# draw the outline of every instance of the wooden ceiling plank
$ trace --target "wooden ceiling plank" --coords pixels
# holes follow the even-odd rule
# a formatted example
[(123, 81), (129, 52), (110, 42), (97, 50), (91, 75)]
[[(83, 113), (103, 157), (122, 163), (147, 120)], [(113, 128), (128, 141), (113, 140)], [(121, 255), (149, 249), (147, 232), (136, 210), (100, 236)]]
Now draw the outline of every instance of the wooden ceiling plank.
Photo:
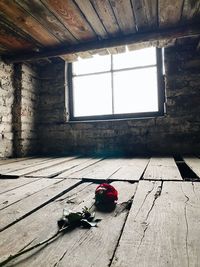
[(7, 51), (7, 49), (12, 51), (21, 50), (31, 50), (35, 48), (35, 46), (30, 41), (25, 39), (19, 35), (11, 29), (6, 25), (4, 23), (0, 22), (0, 45), (4, 47)]
[(200, 0), (185, 0), (184, 3), (182, 15), (182, 21), (194, 19), (200, 16)]
[(146, 16), (148, 23), (151, 28), (156, 28), (158, 23), (158, 0), (143, 0), (144, 2), (144, 7)]
[(9, 20), (16, 25), (17, 25), (17, 27), (21, 29), (33, 38), (40, 42), (41, 44), (46, 45), (54, 45), (59, 44), (59, 41), (53, 36), (49, 33), (31, 16), (24, 10), (20, 7), (12, 0), (9, 1), (9, 5), (6, 0), (1, 0), (0, 3), (0, 12), (4, 13), (7, 19)]
[(42, 44), (35, 39), (29, 34), (25, 32), (21, 29), (17, 27), (16, 26), (15, 24), (10, 21), (7, 20), (5, 16), (1, 11), (0, 14), (1, 20), (0, 24), (7, 28), (17, 36), (22, 38), (22, 39), (26, 40), (31, 43), (34, 47), (36, 49), (34, 49), (35, 51), (38, 50), (43, 47)]
[(132, 4), (133, 10), (135, 16), (136, 22), (136, 26), (138, 30), (143, 30), (149, 28), (149, 25), (148, 20), (146, 15), (144, 6), (143, 1), (144, 0), (132, 0)]
[(87, 40), (96, 39), (96, 36), (90, 26), (85, 19), (83, 15), (76, 5), (75, 5), (73, 1), (69, 0), (42, 0), (42, 1), (57, 17), (73, 35), (77, 40)]
[(77, 41), (74, 37), (60, 21), (55, 17), (53, 13), (48, 10), (40, 1), (36, 0), (32, 0), (31, 2), (28, 0), (15, 0), (17, 3), (29, 13), (45, 27), (50, 32), (59, 40), (62, 42), (69, 43), (77, 43)]
[(86, 0), (75, 0), (76, 4), (77, 4), (81, 11), (85, 16), (94, 30), (96, 34), (102, 38), (107, 38), (108, 36), (108, 35), (96, 12), (92, 5), (90, 1)]
[(130, 0), (110, 0), (110, 3), (112, 7), (116, 18), (120, 27), (120, 28), (124, 34), (134, 33), (136, 30), (135, 26), (135, 22), (132, 9)]
[(182, 10), (184, 0), (173, 0), (175, 1), (169, 0), (159, 0), (158, 8), (159, 16), (159, 27), (170, 27), (180, 22)]
[(120, 33), (120, 29), (115, 18), (113, 11), (110, 4), (109, 0), (90, 0), (90, 1), (94, 7), (100, 18), (106, 30), (110, 36), (115, 36)]
[(11, 62), (18, 62), (34, 60), (45, 58), (50, 57), (48, 58), (64, 55), (71, 54), (88, 51), (96, 49), (105, 49), (114, 47), (118, 46), (127, 45), (135, 43), (151, 42), (157, 40), (171, 39), (176, 38), (194, 36), (198, 36), (200, 33), (200, 27), (196, 24), (192, 24), (190, 25), (184, 25), (177, 27), (165, 28), (152, 31), (140, 32), (121, 37), (117, 37), (99, 41), (91, 41), (65, 47), (59, 48), (46, 49), (45, 51), (38, 53), (39, 52), (24, 53), (19, 55), (11, 56), (3, 56), (4, 60)]

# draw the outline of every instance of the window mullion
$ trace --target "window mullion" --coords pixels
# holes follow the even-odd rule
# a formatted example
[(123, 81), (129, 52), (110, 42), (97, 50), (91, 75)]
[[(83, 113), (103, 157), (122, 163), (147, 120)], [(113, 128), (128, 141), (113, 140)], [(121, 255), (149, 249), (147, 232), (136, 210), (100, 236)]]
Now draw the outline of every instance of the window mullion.
[(112, 114), (114, 114), (114, 88), (113, 73), (113, 55), (111, 55), (111, 83), (112, 97)]

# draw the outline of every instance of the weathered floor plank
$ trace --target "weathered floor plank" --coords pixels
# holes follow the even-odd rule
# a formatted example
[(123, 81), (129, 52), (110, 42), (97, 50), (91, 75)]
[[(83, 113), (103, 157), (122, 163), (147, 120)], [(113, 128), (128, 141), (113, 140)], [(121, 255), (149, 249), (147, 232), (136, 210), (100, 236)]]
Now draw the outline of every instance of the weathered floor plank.
[(89, 158), (87, 159), (89, 160), (85, 161), (77, 166), (72, 168), (68, 170), (63, 172), (57, 176), (56, 175), (56, 179), (65, 178), (76, 178), (76, 173), (84, 170), (87, 168), (92, 166), (98, 162), (102, 160), (102, 158)]
[(185, 157), (183, 158), (185, 162), (192, 170), (200, 179), (200, 158), (194, 157)]
[(86, 162), (89, 160), (86, 158), (72, 158), (72, 159), (58, 164), (53, 166), (49, 166), (49, 167), (44, 169), (29, 173), (26, 177), (46, 177), (50, 178), (52, 177), (56, 177), (60, 174), (66, 171), (71, 169), (72, 170), (76, 167), (77, 167), (81, 164)]
[[(185, 267), (192, 266), (200, 266), (200, 226), (199, 222), (200, 214), (200, 184), (189, 182), (178, 182), (140, 181), (128, 218), (111, 266), (113, 267), (146, 266), (162, 267), (175, 266), (181, 266)], [(164, 185), (161, 187), (161, 182)]]
[(34, 181), (35, 181), (37, 180), (33, 178), (31, 179), (23, 178), (19, 178), (17, 179), (0, 179), (0, 194), (13, 190), (22, 186), (26, 184), (28, 184)]
[[(121, 159), (113, 159), (109, 158), (107, 159), (103, 159), (95, 164), (87, 168), (76, 173), (76, 178), (95, 179), (100, 179), (105, 180), (107, 179), (117, 171), (120, 167), (120, 165)], [(69, 176), (69, 177), (74, 176), (74, 174), (70, 175)]]
[(48, 168), (56, 166), (58, 164), (69, 161), (75, 158), (76, 157), (62, 157), (60, 158), (53, 158), (43, 161), (45, 162), (40, 162), (37, 164), (32, 164), (32, 162), (29, 166), (25, 166), (21, 168), (12, 169), (8, 171), (9, 170), (5, 170), (4, 172), (4, 176), (5, 174), (8, 176), (18, 176), (18, 177), (27, 175), (30, 173), (40, 170), (48, 169)]
[[(26, 215), (31, 213), (34, 210), (48, 202), (53, 199), (61, 193), (69, 191), (71, 188), (80, 183), (80, 180), (70, 179), (66, 179), (68, 180), (54, 180), (54, 184), (51, 185), (29, 196), (2, 210), (0, 210), (0, 231), (1, 231), (14, 222), (18, 221), (18, 220)], [(29, 181), (29, 178), (25, 180)]]
[(109, 179), (114, 180), (122, 180), (137, 181), (140, 179), (147, 165), (149, 160), (145, 158), (134, 158), (130, 159), (124, 159), (124, 160), (123, 164), (119, 170), (109, 177)]
[(55, 180), (47, 179), (43, 178), (45, 179), (36, 179), (36, 181), (31, 183), (25, 184), (24, 186), (20, 187), (17, 188), (11, 191), (6, 192), (0, 195), (0, 210), (4, 209), (9, 206), (21, 200), (22, 199), (24, 199), (31, 195), (56, 182)]
[(46, 162), (50, 160), (50, 158), (31, 158), (21, 161), (16, 161), (12, 163), (0, 166), (0, 175), (5, 175), (9, 174), (9, 172), (17, 171), (22, 169), (30, 167), (36, 165)]
[[(78, 228), (61, 236), (49, 245), (41, 249), (27, 253), (6, 266), (74, 266), (72, 267), (81, 266), (108, 266), (113, 254), (122, 229), (128, 211), (123, 209), (124, 205), (118, 205), (115, 211), (108, 213), (96, 212), (96, 218), (103, 218), (97, 228), (85, 229)], [(62, 215), (62, 210), (65, 206), (74, 210), (80, 210), (84, 206), (92, 206), (94, 200), (93, 198), (96, 185), (87, 183), (83, 183), (62, 197), (42, 208), (26, 218), (0, 233), (0, 259), (3, 260), (7, 256), (14, 253), (30, 244), (33, 245), (55, 233), (57, 229), (56, 221)], [(127, 201), (133, 196), (136, 188), (136, 184), (130, 184), (127, 182), (115, 182), (114, 184), (119, 192), (119, 203)], [(15, 240), (9, 237), (15, 235)]]
[(33, 158), (31, 157), (26, 157), (22, 158), (6, 158), (0, 159), (0, 165), (4, 165), (16, 162), (23, 161)]
[[(108, 180), (106, 179), (126, 180), (126, 178), (130, 178), (130, 180), (139, 180), (140, 176), (141, 170), (143, 168), (142, 173), (144, 169), (144, 167), (143, 166), (147, 164), (146, 160), (142, 163), (145, 164), (141, 167), (140, 167), (140, 171), (136, 169), (138, 173), (135, 173), (137, 175), (134, 175), (134, 167), (134, 161), (133, 159), (125, 158), (106, 158), (89, 167), (71, 174), (67, 177), (73, 178), (86, 179)], [(127, 168), (127, 173), (126, 170), (126, 166)], [(132, 164), (131, 162), (133, 162), (133, 166)], [(131, 175), (131, 171), (133, 171), (132, 173)]]
[(144, 174), (144, 179), (157, 180), (182, 180), (182, 178), (177, 166), (173, 158), (171, 157), (161, 157), (163, 158), (157, 157), (152, 157), (150, 160), (150, 161)]
[[(63, 208), (67, 208), (71, 209), (76, 206), (82, 205), (80, 208), (80, 210), (83, 205), (83, 199), (87, 200), (89, 197), (90, 201), (94, 195), (94, 191), (97, 185), (91, 185), (91, 183), (83, 183), (71, 191), (65, 194), (59, 198), (53, 201), (46, 206), (40, 209), (39, 210), (0, 233), (0, 262), (4, 259), (9, 255), (17, 252), (27, 246), (33, 241), (38, 242), (46, 238), (57, 231), (57, 220), (61, 217), (63, 212)], [(70, 239), (70, 232), (67, 237)], [(15, 236), (15, 239), (10, 237)], [(92, 204), (91, 200), (89, 204)]]

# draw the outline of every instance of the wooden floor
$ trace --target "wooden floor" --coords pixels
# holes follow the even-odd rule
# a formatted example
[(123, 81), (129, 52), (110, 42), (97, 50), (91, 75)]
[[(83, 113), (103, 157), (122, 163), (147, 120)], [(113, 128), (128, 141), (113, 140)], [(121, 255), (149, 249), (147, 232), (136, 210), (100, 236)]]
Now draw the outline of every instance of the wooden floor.
[[(60, 236), (49, 244), (31, 251), (9, 262), (4, 266), (40, 266), (87, 267), (91, 266), (102, 267), (110, 266), (114, 267), (151, 266), (155, 267), (170, 266), (184, 267), (200, 265), (200, 157), (185, 157), (176, 159), (172, 157), (132, 158), (87, 158), (83, 157), (37, 158), (26, 158), (0, 160), (0, 265), (7, 257), (38, 243), (54, 234), (57, 230), (57, 220), (62, 216), (63, 208), (77, 211), (81, 211), (84, 206), (91, 207), (94, 203), (94, 192), (97, 184), (103, 181), (107, 181), (116, 187), (119, 193), (119, 199), (116, 209), (110, 213), (96, 212), (96, 217), (102, 219), (98, 226), (90, 229), (77, 228), (72, 231)], [(133, 201), (131, 207), (125, 209), (125, 203), (132, 199)]]

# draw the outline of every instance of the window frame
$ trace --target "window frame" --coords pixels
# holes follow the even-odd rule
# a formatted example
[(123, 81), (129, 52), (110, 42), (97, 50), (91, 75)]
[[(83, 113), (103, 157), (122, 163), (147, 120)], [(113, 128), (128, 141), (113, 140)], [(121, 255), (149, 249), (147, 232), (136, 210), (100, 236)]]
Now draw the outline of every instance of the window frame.
[[(165, 92), (164, 83), (163, 66), (162, 49), (160, 48), (156, 48), (156, 55), (157, 77), (157, 85), (158, 95), (158, 111), (152, 112), (127, 113), (117, 114), (101, 115), (79, 116), (74, 116), (74, 109), (73, 104), (74, 106), (73, 93), (73, 79), (72, 64), (74, 63), (68, 63), (67, 70), (68, 91), (69, 99), (68, 97), (69, 113), (69, 121), (89, 121), (110, 120), (138, 118), (144, 118), (162, 116), (164, 115)], [(112, 67), (113, 62), (112, 61), (112, 55), (111, 58), (111, 70), (107, 71), (97, 72), (99, 73), (98, 74), (105, 73), (111, 73), (112, 96), (112, 99), (114, 95), (113, 88), (113, 77), (112, 73), (116, 71), (124, 71), (134, 69), (138, 69), (151, 67), (153, 65), (145, 66), (141, 66), (117, 70), (113, 70)], [(78, 75), (80, 76), (93, 75), (97, 74), (97, 73), (91, 73), (93, 74), (88, 74)], [(113, 109), (113, 100), (112, 102), (112, 111)]]

